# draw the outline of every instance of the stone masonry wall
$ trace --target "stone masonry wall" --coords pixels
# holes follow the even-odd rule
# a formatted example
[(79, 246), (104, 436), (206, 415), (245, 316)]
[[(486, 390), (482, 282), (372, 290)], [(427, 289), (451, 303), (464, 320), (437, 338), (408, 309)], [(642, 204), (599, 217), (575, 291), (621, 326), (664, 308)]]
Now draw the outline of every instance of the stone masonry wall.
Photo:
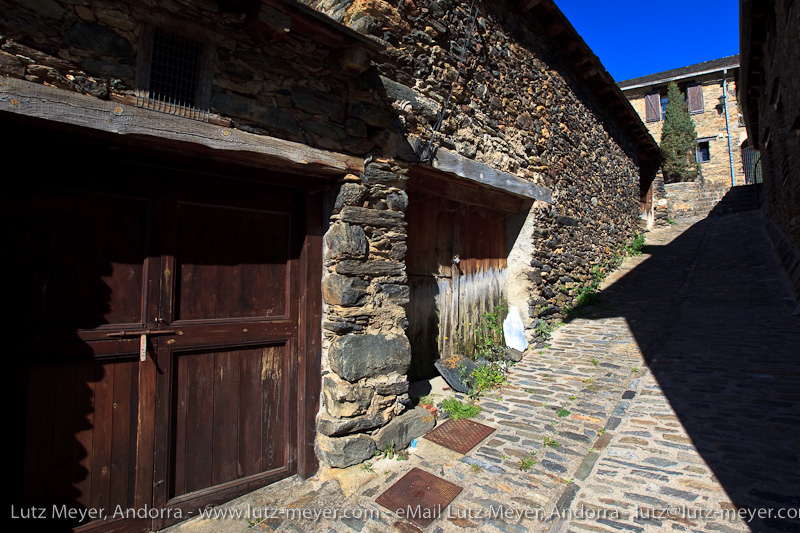
[(763, 66), (764, 89), (758, 102), (759, 122), (759, 142), (762, 155), (764, 203), (763, 208), (770, 221), (769, 231), (781, 259), (792, 281), (796, 294), (800, 296), (800, 48), (797, 38), (800, 33), (800, 10), (796, 6), (787, 13), (790, 4), (786, 2), (770, 4), (774, 10), (767, 37), (768, 44), (764, 48), (764, 58), (758, 62)]
[[(564, 307), (570, 304), (580, 284), (589, 279), (591, 269), (610, 259), (635, 232), (639, 213), (639, 175), (631, 142), (585, 88), (572, 65), (563, 59), (563, 52), (546, 38), (546, 29), (538, 26), (534, 16), (521, 19), (511, 2), (482, 3), (462, 70), (436, 140), (437, 144), (472, 159), (531, 180), (553, 189), (553, 205), (535, 202), (535, 233), (520, 237), (530, 239), (536, 250), (529, 274), (532, 288), (526, 324), (531, 331), (540, 317), (549, 321), (561, 317)], [(401, 131), (427, 139), (457, 76), (460, 55), (470, 23), (469, 2), (446, 0), (409, 0), (401, 2), (378, 0), (307, 0), (308, 4), (376, 40), (387, 48), (377, 60), (381, 84), (398, 113)]]

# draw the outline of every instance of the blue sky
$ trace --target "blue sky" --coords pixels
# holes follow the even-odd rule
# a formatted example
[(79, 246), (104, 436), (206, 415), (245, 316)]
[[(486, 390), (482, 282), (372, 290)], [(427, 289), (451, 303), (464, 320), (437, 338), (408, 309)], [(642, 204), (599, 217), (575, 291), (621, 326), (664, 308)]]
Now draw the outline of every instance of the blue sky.
[(626, 0), (609, 2), (580, 0), (555, 0), (556, 4), (566, 16), (616, 81), (621, 81), (671, 69), (737, 54), (739, 50), (738, 0), (719, 0), (715, 2), (676, 0), (661, 4)]

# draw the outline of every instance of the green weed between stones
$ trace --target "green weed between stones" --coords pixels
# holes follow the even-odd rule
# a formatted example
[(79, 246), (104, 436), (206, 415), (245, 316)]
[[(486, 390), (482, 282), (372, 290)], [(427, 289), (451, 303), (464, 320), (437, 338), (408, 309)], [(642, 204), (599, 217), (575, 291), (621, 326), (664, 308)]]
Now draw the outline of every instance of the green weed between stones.
[(535, 451), (533, 452), (529, 452), (529, 455), (521, 458), (519, 462), (519, 466), (520, 470), (525, 471), (529, 471), (536, 463), (535, 457), (536, 453)]
[(571, 413), (571, 411), (562, 408), (557, 411), (557, 415), (561, 418), (563, 418), (569, 416)]
[(635, 233), (632, 241), (624, 246), (625, 252), (630, 256), (637, 256), (641, 255), (642, 251), (645, 246), (645, 235), (643, 234)]
[(556, 448), (560, 447), (561, 444), (556, 440), (552, 439), (549, 437), (545, 436), (543, 439), (543, 446), (546, 447), (551, 447)]
[(454, 398), (450, 398), (442, 401), (442, 409), (449, 414), (450, 418), (457, 420), (461, 418), (472, 418), (478, 415), (483, 409), (478, 405), (471, 403), (466, 404)]

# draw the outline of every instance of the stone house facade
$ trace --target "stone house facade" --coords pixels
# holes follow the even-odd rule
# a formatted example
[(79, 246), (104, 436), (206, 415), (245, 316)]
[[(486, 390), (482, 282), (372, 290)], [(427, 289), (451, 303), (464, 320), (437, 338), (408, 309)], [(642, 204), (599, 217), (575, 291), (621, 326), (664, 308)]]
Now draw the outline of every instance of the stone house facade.
[(762, 208), (767, 222), (766, 227), (793, 287), (796, 296), (800, 298), (800, 44), (797, 37), (800, 32), (800, 9), (789, 0), (760, 3), (743, 0), (740, 4), (740, 26), (742, 67), (741, 84), (742, 106), (751, 146), (759, 152), (763, 182), (761, 194)]
[(391, 440), (400, 448), (433, 424), (425, 410), (412, 408), (407, 394), (409, 379), (429, 376), (433, 358), (466, 349), (476, 318), (505, 301), (518, 310), (532, 340), (538, 324), (561, 318), (594, 267), (603, 268), (639, 228), (640, 215), (649, 213), (660, 152), (629, 103), (553, 2), (495, 3), (470, 12), (470, 3), (442, 0), (299, 3), (291, 0), (179, 0), (164, 2), (41, 0), (33, 3), (0, 0), (0, 121), (15, 135), (6, 148), (28, 167), (10, 186), (3, 205), (11, 299), (16, 307), (12, 393), (23, 405), (11, 420), (19, 461), (12, 469), (16, 505), (102, 509), (153, 507), (157, 513), (90, 521), (87, 527), (155, 530), (185, 518), (189, 510), (216, 504), (294, 473), (309, 477), (321, 463), (338, 468), (361, 462)]
[(745, 176), (742, 150), (746, 148), (747, 134), (738, 103), (739, 56), (732, 56), (619, 82), (618, 85), (629, 100), (656, 141), (660, 142), (666, 104), (667, 85), (674, 80), (685, 96), (697, 134), (697, 159), (700, 164), (701, 178), (695, 182), (666, 184), (666, 197), (661, 203), (662, 213), (667, 206), (670, 217), (706, 215), (732, 186), (745, 184)]

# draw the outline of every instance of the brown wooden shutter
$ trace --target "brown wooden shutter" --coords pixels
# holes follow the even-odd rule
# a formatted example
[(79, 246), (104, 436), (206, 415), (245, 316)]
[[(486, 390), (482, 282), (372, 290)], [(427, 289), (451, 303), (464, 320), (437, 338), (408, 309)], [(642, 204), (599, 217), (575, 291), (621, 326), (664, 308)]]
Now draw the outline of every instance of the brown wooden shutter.
[(700, 113), (704, 112), (704, 105), (702, 87), (699, 83), (697, 84), (689, 85), (687, 86), (688, 104), (690, 114)]
[(661, 115), (660, 110), (660, 99), (658, 91), (654, 91), (656, 92), (649, 93), (645, 95), (646, 103), (646, 121), (649, 122), (656, 121), (660, 120)]

